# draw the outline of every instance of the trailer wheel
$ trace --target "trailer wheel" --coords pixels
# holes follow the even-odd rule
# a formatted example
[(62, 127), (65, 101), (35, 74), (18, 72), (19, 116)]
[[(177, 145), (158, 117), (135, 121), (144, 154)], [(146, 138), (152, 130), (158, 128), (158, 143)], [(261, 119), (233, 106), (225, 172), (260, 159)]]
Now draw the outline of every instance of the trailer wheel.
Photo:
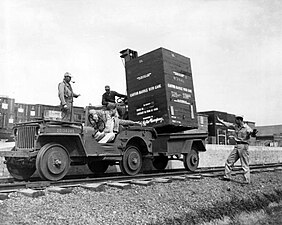
[(183, 161), (185, 169), (189, 171), (195, 171), (197, 169), (199, 162), (199, 157), (198, 152), (194, 149), (192, 148), (190, 152), (188, 154), (184, 154), (184, 156), (182, 157), (184, 157)]
[[(35, 158), (29, 159), (25, 158), (7, 157), (6, 158), (6, 163), (7, 169), (11, 175), (13, 177), (18, 180), (28, 180), (33, 174), (36, 170), (35, 163)], [(14, 148), (10, 151), (15, 151), (15, 147), (12, 147)]]
[(108, 170), (109, 163), (104, 161), (89, 161), (88, 163), (88, 167), (91, 171), (92, 172), (95, 174), (101, 174), (105, 172), (106, 172), (107, 168)]
[(69, 169), (70, 165), (70, 159), (68, 151), (61, 145), (59, 144), (54, 143), (50, 143), (43, 146), (40, 150), (37, 156), (36, 161), (36, 167), (40, 177), (44, 179), (55, 181), (62, 179), (67, 173)]
[(162, 156), (158, 156), (154, 157), (153, 162), (153, 166), (158, 170), (164, 170), (166, 167), (168, 163), (168, 157), (166, 156), (160, 155)]
[(135, 175), (139, 173), (142, 167), (142, 156), (139, 150), (136, 146), (130, 145), (126, 148), (122, 160), (120, 163), (120, 168), (123, 173), (127, 175)]

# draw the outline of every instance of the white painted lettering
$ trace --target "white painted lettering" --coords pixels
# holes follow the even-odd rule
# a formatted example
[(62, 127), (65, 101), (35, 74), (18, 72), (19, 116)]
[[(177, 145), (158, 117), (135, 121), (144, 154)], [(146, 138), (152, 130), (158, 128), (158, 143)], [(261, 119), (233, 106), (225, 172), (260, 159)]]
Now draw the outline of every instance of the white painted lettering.
[(151, 73), (147, 73), (149, 74), (142, 75), (137, 77), (137, 80), (140, 80), (150, 77)]
[(132, 97), (143, 94), (148, 92), (153, 91), (157, 89), (161, 88), (161, 84), (159, 84), (157, 85), (143, 89), (129, 94), (130, 97)]

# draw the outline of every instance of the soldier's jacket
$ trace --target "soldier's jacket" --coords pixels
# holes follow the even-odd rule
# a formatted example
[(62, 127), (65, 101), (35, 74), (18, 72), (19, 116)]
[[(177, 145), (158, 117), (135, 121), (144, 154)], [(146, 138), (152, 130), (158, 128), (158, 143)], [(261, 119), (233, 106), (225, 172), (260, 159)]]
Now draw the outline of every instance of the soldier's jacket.
[(244, 123), (243, 126), (234, 125), (236, 126), (234, 126), (235, 130), (235, 139), (237, 143), (245, 143), (247, 144), (250, 138), (250, 134), (252, 131), (252, 130), (248, 125)]
[(71, 85), (71, 84), (68, 83), (64, 81), (60, 83), (59, 82), (58, 89), (58, 95), (61, 102), (61, 105), (65, 105), (65, 104), (73, 102), (73, 97), (78, 97), (78, 95), (74, 93), (73, 92)]

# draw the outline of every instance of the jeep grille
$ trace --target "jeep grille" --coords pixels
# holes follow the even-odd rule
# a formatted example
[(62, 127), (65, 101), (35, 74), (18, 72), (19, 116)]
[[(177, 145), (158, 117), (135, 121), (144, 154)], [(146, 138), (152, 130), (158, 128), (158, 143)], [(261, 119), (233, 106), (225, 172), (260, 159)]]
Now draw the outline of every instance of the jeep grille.
[(35, 141), (37, 133), (38, 127), (39, 129), (38, 125), (33, 125), (29, 126), (25, 126), (17, 127), (17, 131), (14, 131), (16, 136), (16, 146), (17, 148), (26, 149), (34, 149), (35, 147)]

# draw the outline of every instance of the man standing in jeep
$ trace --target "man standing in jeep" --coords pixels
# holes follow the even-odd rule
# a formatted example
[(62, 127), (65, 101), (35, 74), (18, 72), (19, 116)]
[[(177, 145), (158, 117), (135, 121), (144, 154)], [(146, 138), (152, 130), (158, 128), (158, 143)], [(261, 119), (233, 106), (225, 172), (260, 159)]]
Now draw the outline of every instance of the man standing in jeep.
[(80, 94), (75, 94), (72, 89), (70, 82), (72, 77), (70, 73), (66, 72), (64, 75), (64, 79), (63, 82), (59, 83), (58, 88), (58, 94), (60, 101), (60, 106), (62, 113), (62, 120), (64, 121), (68, 121), (72, 122), (73, 116), (72, 117), (73, 111), (72, 112), (73, 104), (73, 97), (77, 98), (78, 96), (79, 98)]

